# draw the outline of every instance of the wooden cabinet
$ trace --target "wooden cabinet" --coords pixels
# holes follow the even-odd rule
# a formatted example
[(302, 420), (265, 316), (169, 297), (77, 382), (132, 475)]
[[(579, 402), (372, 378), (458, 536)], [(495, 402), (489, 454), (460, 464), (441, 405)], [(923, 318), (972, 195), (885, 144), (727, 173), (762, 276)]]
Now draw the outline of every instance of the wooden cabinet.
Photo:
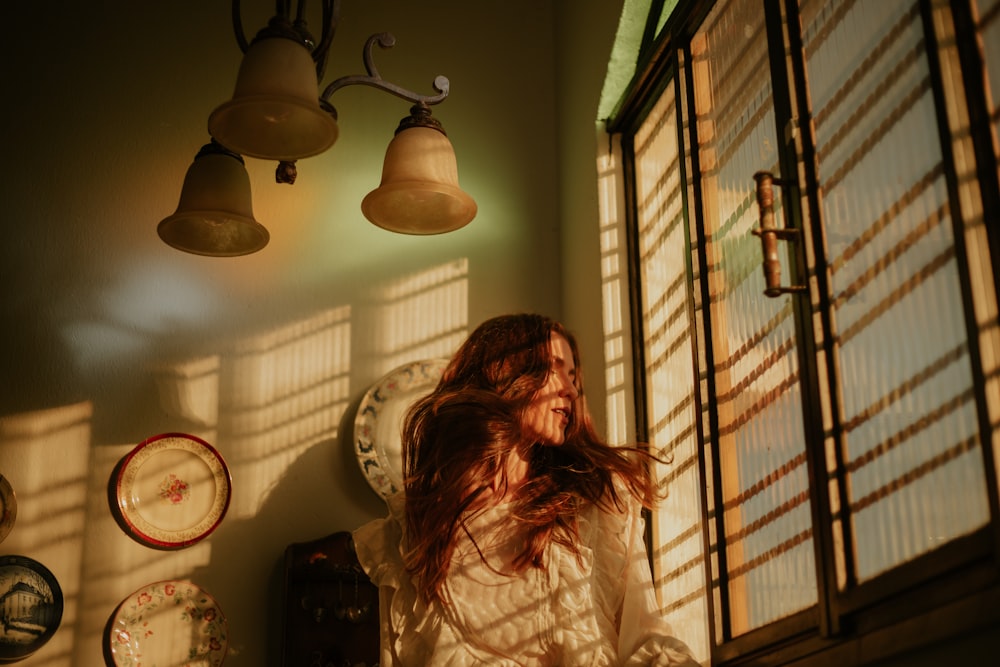
[(284, 565), (284, 599), (282, 667), (376, 667), (379, 659), (379, 624), (378, 591), (362, 570), (356, 556), (350, 532), (338, 532), (310, 542), (292, 544), (286, 547)]

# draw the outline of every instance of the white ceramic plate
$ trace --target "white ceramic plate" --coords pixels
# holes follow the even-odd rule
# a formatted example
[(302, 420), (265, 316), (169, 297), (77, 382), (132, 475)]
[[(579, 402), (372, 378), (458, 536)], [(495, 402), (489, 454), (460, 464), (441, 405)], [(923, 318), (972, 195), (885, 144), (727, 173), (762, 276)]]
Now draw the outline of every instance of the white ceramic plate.
[(229, 471), (221, 455), (208, 443), (194, 436), (176, 433), (168, 433), (149, 438), (138, 445), (125, 457), (118, 472), (116, 491), (117, 506), (127, 532), (137, 540), (149, 546), (164, 549), (174, 549), (189, 546), (209, 535), (221, 522), (228, 508), (231, 495), (231, 480)]
[(28, 657), (49, 640), (60, 624), (63, 611), (63, 596), (59, 585), (52, 573), (40, 563), (28, 557), (13, 555), (0, 556), (0, 594), (2, 622), (0, 626), (0, 663), (13, 662)]
[(434, 359), (414, 362), (402, 366), (388, 373), (370, 388), (361, 401), (355, 421), (355, 449), (361, 470), (369, 484), (378, 494), (387, 497), (402, 489), (403, 481), (401, 435), (402, 419), (414, 402), (430, 393), (436, 385), (448, 363), (448, 359)]
[(17, 512), (17, 504), (15, 495), (13, 489), (6, 478), (0, 474), (0, 543), (4, 540), (9, 533), (15, 523)]
[(106, 639), (115, 667), (137, 667), (149, 665), (204, 667), (217, 667), (223, 664), (228, 650), (228, 629), (225, 617), (213, 597), (192, 582), (180, 580), (170, 580), (150, 584), (134, 592), (120, 603), (112, 618)]

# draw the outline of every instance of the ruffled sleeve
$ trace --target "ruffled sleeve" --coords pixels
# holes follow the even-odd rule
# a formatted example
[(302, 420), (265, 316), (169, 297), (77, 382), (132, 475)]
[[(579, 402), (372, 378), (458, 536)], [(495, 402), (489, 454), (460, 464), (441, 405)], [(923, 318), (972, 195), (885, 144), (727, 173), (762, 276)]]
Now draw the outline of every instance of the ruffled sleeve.
[(378, 586), (385, 585), (397, 588), (403, 571), (403, 565), (400, 547), (402, 536), (401, 524), (395, 519), (401, 505), (402, 498), (398, 495), (388, 498), (389, 514), (385, 517), (371, 521), (352, 532), (359, 561), (373, 583)]
[(632, 502), (629, 512), (624, 516), (627, 546), (621, 582), (623, 587), (619, 613), (618, 664), (624, 667), (697, 667), (699, 663), (695, 660), (689, 647), (674, 636), (671, 627), (659, 611), (652, 580), (644, 537), (645, 522), (638, 505)]
[[(419, 596), (410, 575), (406, 570), (402, 554), (405, 547), (403, 533), (405, 500), (401, 492), (387, 499), (389, 512), (387, 517), (369, 522), (354, 531), (353, 536), (359, 561), (373, 583), (379, 590), (380, 645), (380, 664), (384, 667), (404, 665), (432, 665), (444, 667), (468, 664), (459, 658), (465, 652), (452, 627), (446, 623), (438, 601), (429, 609)], [(444, 656), (439, 653), (441, 646), (453, 647)]]
[(354, 531), (353, 536), (356, 551), (360, 564), (379, 591), (380, 639), (381, 652), (379, 664), (389, 666), (399, 664), (393, 654), (397, 636), (391, 620), (391, 610), (396, 591), (400, 588), (405, 570), (400, 551), (402, 532), (400, 523), (395, 519), (394, 514), (401, 509), (402, 496), (398, 494), (387, 500), (390, 510), (388, 516), (367, 523)]

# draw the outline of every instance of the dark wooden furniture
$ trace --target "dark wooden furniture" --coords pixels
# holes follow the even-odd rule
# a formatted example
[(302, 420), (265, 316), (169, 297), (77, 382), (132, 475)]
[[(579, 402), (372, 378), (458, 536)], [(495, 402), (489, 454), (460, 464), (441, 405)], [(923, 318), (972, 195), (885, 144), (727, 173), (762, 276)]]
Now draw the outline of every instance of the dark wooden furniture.
[(376, 667), (379, 659), (379, 626), (378, 591), (365, 574), (358, 563), (350, 533), (337, 532), (314, 541), (290, 544), (285, 551), (284, 571), (285, 606), (284, 613), (282, 667)]

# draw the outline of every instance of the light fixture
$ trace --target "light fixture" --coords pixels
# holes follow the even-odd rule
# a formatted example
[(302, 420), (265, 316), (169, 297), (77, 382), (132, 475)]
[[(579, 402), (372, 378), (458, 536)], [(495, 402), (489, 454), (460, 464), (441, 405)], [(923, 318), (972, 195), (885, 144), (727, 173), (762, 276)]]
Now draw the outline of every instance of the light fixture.
[[(175, 248), (201, 255), (228, 256), (252, 253), (267, 245), (268, 233), (252, 216), (249, 200), (249, 182), (240, 156), (277, 160), (276, 182), (294, 184), (297, 160), (323, 153), (335, 143), (339, 134), (336, 109), (328, 102), (335, 91), (350, 85), (368, 85), (413, 103), (410, 115), (401, 121), (387, 150), (381, 184), (362, 201), (362, 213), (377, 226), (400, 233), (424, 235), (444, 233), (465, 226), (478, 212), (474, 200), (459, 188), (455, 152), (440, 123), (430, 115), (430, 107), (446, 99), (451, 84), (445, 76), (434, 78), (435, 95), (421, 95), (381, 79), (371, 55), (375, 45), (390, 49), (396, 40), (389, 32), (370, 36), (364, 45), (363, 60), (367, 74), (339, 77), (318, 94), (330, 47), (339, 20), (340, 0), (322, 0), (323, 31), (317, 43), (308, 31), (304, 17), (306, 0), (298, 0), (295, 19), (291, 19), (291, 0), (277, 0), (277, 13), (249, 44), (242, 29), (240, 0), (232, 0), (233, 27), (238, 45), (244, 53), (232, 98), (215, 109), (208, 118), (208, 129), (213, 141), (197, 156), (186, 177), (178, 211), (157, 227), (162, 239)], [(205, 191), (226, 182), (227, 194), (220, 192), (214, 203), (222, 208), (205, 210)], [(234, 165), (247, 181), (247, 200), (235, 195)], [(204, 161), (204, 151), (209, 153), (236, 162)], [(223, 227), (232, 233), (230, 242), (223, 241)]]
[(361, 206), (364, 216), (378, 226), (391, 231), (410, 234), (437, 234), (455, 230), (467, 224), (476, 215), (477, 205), (472, 198), (458, 187), (457, 165), (454, 152), (439, 122), (430, 116), (430, 110), (422, 103), (412, 107), (410, 116), (402, 120), (387, 150), (384, 162), (381, 185), (363, 199)]
[(250, 182), (242, 157), (225, 148), (214, 140), (202, 147), (186, 173), (178, 206), (175, 213), (160, 222), (157, 231), (163, 241), (175, 248), (195, 254), (213, 256), (237, 256), (253, 253), (263, 248), (269, 240), (269, 233), (253, 216)]
[[(292, 161), (322, 153), (333, 145), (339, 134), (335, 112), (332, 108), (321, 103), (318, 96), (319, 67), (312, 57), (326, 47), (322, 44), (311, 54), (312, 40), (300, 22), (295, 27), (284, 14), (270, 20), (247, 48), (238, 22), (233, 26), (244, 53), (232, 98), (211, 112), (208, 121), (208, 132), (219, 142), (234, 151), (250, 157), (283, 161)], [(238, 0), (234, 2), (234, 20), (239, 20)]]

